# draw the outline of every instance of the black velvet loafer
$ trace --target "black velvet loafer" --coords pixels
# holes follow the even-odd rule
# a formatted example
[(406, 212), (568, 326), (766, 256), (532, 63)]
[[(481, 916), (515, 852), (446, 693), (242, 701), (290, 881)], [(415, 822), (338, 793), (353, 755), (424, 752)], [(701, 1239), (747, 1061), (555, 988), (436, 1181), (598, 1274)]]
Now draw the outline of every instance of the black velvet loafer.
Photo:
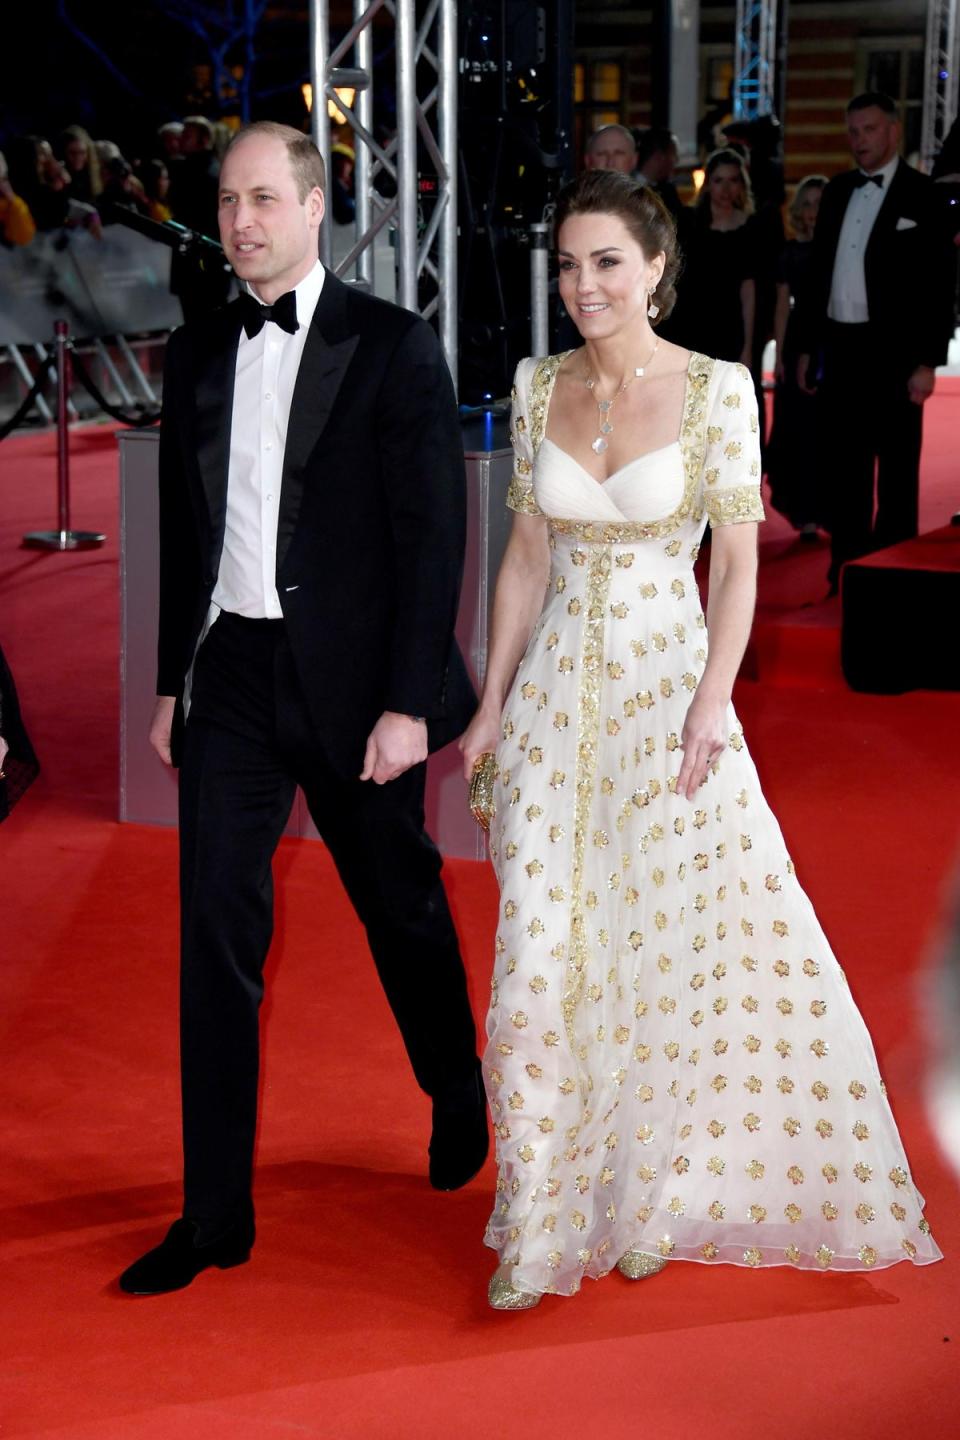
[(486, 1099), (479, 1065), (467, 1084), (433, 1099), (433, 1127), (429, 1150), (429, 1183), (437, 1190), (450, 1191), (460, 1188), (476, 1176), (486, 1160), (489, 1148)]
[(149, 1251), (125, 1270), (119, 1278), (120, 1289), (131, 1295), (144, 1296), (166, 1293), (187, 1287), (201, 1271), (212, 1266), (225, 1270), (248, 1261), (253, 1241), (252, 1227), (233, 1229), (207, 1243), (197, 1244), (198, 1227), (195, 1222), (181, 1218), (174, 1222), (161, 1244)]

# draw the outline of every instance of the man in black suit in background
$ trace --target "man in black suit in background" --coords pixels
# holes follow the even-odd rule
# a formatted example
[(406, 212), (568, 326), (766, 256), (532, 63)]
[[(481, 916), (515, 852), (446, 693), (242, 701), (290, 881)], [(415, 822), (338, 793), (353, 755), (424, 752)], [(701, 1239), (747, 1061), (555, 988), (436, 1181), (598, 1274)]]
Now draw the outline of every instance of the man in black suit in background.
[(832, 533), (829, 589), (836, 594), (843, 562), (917, 535), (922, 406), (933, 390), (935, 366), (944, 362), (952, 329), (950, 253), (936, 209), (932, 182), (897, 157), (901, 133), (893, 100), (871, 91), (855, 97), (846, 109), (850, 147), (859, 168), (833, 178), (823, 193), (813, 244), (809, 282), (796, 321), (799, 346), (798, 383), (808, 393), (820, 391), (823, 424), (819, 452), (810, 454), (811, 485), (819, 472)]
[[(422, 828), (426, 756), (461, 732), (475, 707), (474, 695), (453, 636), (466, 534), (463, 453), (453, 387), (436, 335), (421, 318), (344, 285), (316, 259), (324, 202), (323, 163), (311, 141), (289, 128), (261, 122), (238, 134), (225, 155), (220, 178), (219, 234), (245, 292), (224, 310), (173, 333), (167, 351), (160, 461), (160, 612), (158, 696), (150, 740), (165, 762), (180, 762), (181, 926), (181, 1040), (185, 1207), (163, 1242), (124, 1272), (120, 1286), (134, 1295), (180, 1289), (209, 1265), (223, 1268), (246, 1260), (253, 1242), (252, 1165), (259, 1074), (258, 1013), (272, 925), (271, 861), (299, 784), (360, 918), (419, 1084), (434, 1099), (429, 1179), (439, 1189), (456, 1189), (480, 1169), (487, 1152), (486, 1112), (463, 966), (440, 878), (440, 856)], [(337, 958), (329, 956), (327, 985), (335, 980)]]

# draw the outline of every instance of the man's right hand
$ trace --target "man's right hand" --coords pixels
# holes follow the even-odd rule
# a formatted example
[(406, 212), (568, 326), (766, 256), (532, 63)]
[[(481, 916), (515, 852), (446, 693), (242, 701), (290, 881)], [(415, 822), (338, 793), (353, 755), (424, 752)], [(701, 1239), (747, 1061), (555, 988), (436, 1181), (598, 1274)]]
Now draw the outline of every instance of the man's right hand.
[(149, 731), (149, 742), (164, 763), (168, 766), (172, 764), (171, 747), (171, 733), (176, 700), (171, 696), (158, 696), (156, 702)]
[(808, 379), (808, 374), (812, 356), (808, 354), (802, 354), (798, 357), (796, 369), (796, 382), (799, 389), (807, 395), (816, 395), (816, 386), (810, 386)]

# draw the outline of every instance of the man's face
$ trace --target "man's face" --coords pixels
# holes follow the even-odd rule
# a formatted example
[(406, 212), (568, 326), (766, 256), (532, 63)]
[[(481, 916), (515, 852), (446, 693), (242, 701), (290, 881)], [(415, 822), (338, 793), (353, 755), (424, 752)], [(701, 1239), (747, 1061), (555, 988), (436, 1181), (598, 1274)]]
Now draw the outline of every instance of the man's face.
[(207, 148), (207, 136), (202, 127), (186, 124), (181, 132), (179, 144), (180, 152), (184, 154), (194, 154)]
[(660, 184), (671, 179), (678, 161), (678, 152), (675, 145), (671, 145), (665, 149), (654, 153), (644, 165), (644, 172), (648, 180), (653, 184)]
[(586, 168), (615, 170), (630, 174), (635, 169), (637, 156), (636, 148), (620, 130), (609, 129), (601, 132), (593, 142), (586, 156)]
[(864, 109), (850, 112), (847, 118), (847, 129), (851, 151), (856, 162), (866, 173), (872, 173), (880, 169), (896, 156), (899, 144), (900, 129), (898, 121), (877, 106), (870, 106)]
[(318, 232), (324, 211), (323, 192), (316, 186), (301, 202), (284, 141), (269, 136), (253, 135), (238, 142), (228, 153), (221, 170), (219, 197), (219, 231), (225, 253), (239, 279), (249, 282), (268, 305), (299, 282), (312, 268), (318, 257)]

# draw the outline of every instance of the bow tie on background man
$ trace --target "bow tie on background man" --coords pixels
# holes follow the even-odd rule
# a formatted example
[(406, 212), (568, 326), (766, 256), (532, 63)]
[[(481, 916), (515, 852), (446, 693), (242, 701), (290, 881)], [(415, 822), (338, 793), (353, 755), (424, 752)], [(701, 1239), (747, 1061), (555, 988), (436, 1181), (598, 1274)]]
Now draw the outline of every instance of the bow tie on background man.
[(273, 305), (264, 305), (248, 292), (242, 292), (240, 298), (242, 323), (248, 338), (252, 338), (258, 334), (267, 321), (272, 321), (290, 334), (295, 334), (299, 327), (297, 316), (296, 299), (295, 291), (291, 290), (280, 296)]
[(857, 173), (854, 179), (854, 187), (859, 189), (869, 184), (873, 184), (882, 190), (884, 181), (884, 176), (880, 173), (868, 175), (861, 171)]

